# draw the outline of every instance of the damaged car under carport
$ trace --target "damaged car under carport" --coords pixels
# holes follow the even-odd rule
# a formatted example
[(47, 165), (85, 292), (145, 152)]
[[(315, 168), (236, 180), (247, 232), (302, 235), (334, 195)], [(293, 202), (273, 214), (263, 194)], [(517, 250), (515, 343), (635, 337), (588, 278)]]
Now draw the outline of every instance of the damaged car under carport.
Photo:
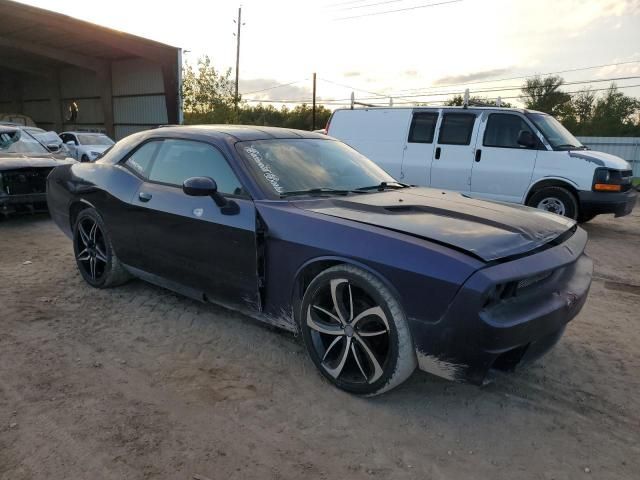
[(41, 210), (46, 212), (46, 179), (51, 170), (57, 166), (74, 162), (68, 158), (61, 158), (51, 153), (37, 140), (28, 133), (18, 128), (6, 126), (0, 126), (0, 214), (8, 215), (17, 211), (33, 212)]
[(309, 355), (322, 374), (336, 386), (352, 393), (374, 395), (389, 390), (406, 380), (416, 367), (453, 380), (483, 384), (494, 369), (512, 369), (543, 354), (558, 341), (566, 325), (583, 307), (591, 282), (592, 262), (584, 253), (587, 234), (567, 218), (532, 209), (476, 200), (453, 192), (407, 186), (396, 181), (363, 156), (334, 139), (312, 133), (275, 128), (214, 126), (210, 127), (166, 127), (136, 134), (119, 142), (96, 163), (57, 167), (48, 178), (48, 201), (54, 222), (72, 239), (78, 268), (85, 281), (96, 288), (115, 286), (134, 276), (188, 295), (232, 307), (279, 326), (301, 332)]

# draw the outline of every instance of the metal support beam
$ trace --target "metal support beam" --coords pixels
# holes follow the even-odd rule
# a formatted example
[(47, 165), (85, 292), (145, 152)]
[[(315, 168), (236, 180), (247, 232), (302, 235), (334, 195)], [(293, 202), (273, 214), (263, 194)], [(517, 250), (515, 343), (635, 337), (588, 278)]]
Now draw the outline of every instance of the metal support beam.
[(51, 98), (50, 105), (54, 127), (55, 132), (61, 132), (63, 128), (63, 119), (61, 93), (60, 74), (59, 70), (55, 70), (52, 77), (51, 86)]
[(0, 47), (6, 48), (10, 48), (26, 52), (56, 60), (60, 62), (71, 64), (80, 67), (98, 72), (103, 70), (108, 67), (108, 63), (105, 61), (82, 55), (49, 47), (24, 41), (19, 41), (6, 38), (0, 37)]
[(101, 95), (103, 114), (103, 119), (106, 132), (109, 137), (115, 138), (113, 103), (111, 66), (108, 64), (107, 68), (100, 72), (96, 72), (97, 79)]
[(164, 87), (166, 108), (167, 110), (167, 123), (172, 124), (180, 124), (180, 95), (179, 91), (180, 87), (178, 77), (179, 79), (179, 73), (178, 69), (182, 68), (177, 64), (177, 58), (170, 64), (166, 63), (162, 65), (162, 71)]

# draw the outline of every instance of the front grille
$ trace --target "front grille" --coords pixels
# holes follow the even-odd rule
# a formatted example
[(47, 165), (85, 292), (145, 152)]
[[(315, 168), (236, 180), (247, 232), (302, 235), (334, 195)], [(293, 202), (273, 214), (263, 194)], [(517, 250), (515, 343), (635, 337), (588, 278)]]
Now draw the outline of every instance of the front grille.
[(543, 281), (548, 278), (552, 275), (553, 271), (545, 272), (529, 277), (525, 278), (517, 282), (517, 288), (516, 292), (527, 288), (533, 286), (538, 283)]
[(46, 179), (52, 168), (34, 168), (30, 169), (23, 169), (8, 171), (2, 171), (2, 182), (5, 193), (9, 195), (18, 195), (40, 193), (46, 193)]

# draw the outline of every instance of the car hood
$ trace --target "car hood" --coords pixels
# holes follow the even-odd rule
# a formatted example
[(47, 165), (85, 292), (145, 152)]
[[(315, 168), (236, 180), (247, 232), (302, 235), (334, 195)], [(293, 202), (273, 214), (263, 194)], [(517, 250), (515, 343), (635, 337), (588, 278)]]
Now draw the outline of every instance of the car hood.
[(76, 162), (72, 159), (68, 158), (60, 159), (54, 158), (53, 156), (45, 155), (32, 156), (19, 154), (0, 154), (0, 171), (5, 170), (11, 170), (23, 168), (37, 168), (41, 167), (46, 168), (50, 168)]
[(575, 158), (579, 158), (595, 164), (595, 165), (618, 170), (629, 170), (633, 167), (627, 161), (617, 156), (602, 152), (590, 150), (573, 150), (568, 152), (569, 156)]
[(575, 225), (573, 220), (543, 211), (517, 205), (473, 199), (459, 193), (427, 188), (408, 188), (403, 190), (359, 195), (355, 196), (293, 201), (297, 207), (305, 210), (388, 229), (443, 244), (477, 257), (487, 262), (525, 253), (535, 249), (557, 238)]
[(88, 151), (95, 151), (101, 153), (111, 146), (109, 145), (84, 145), (83, 143), (82, 148), (83, 148)]

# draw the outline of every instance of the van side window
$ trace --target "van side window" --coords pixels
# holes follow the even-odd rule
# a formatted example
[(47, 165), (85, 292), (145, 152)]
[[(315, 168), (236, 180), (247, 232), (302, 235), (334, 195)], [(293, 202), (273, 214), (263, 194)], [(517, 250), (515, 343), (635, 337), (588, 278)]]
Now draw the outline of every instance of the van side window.
[(476, 114), (444, 114), (442, 124), (440, 128), (438, 143), (440, 144), (459, 145), (469, 145), (471, 138), (476, 117)]
[(413, 143), (433, 143), (435, 128), (438, 118), (438, 113), (432, 112), (414, 112), (409, 132), (408, 142)]
[(525, 121), (517, 115), (500, 113), (493, 113), (489, 115), (484, 134), (483, 145), (489, 147), (514, 148), (523, 149), (517, 142), (519, 136), (522, 131), (527, 131), (533, 133), (531, 129)]

